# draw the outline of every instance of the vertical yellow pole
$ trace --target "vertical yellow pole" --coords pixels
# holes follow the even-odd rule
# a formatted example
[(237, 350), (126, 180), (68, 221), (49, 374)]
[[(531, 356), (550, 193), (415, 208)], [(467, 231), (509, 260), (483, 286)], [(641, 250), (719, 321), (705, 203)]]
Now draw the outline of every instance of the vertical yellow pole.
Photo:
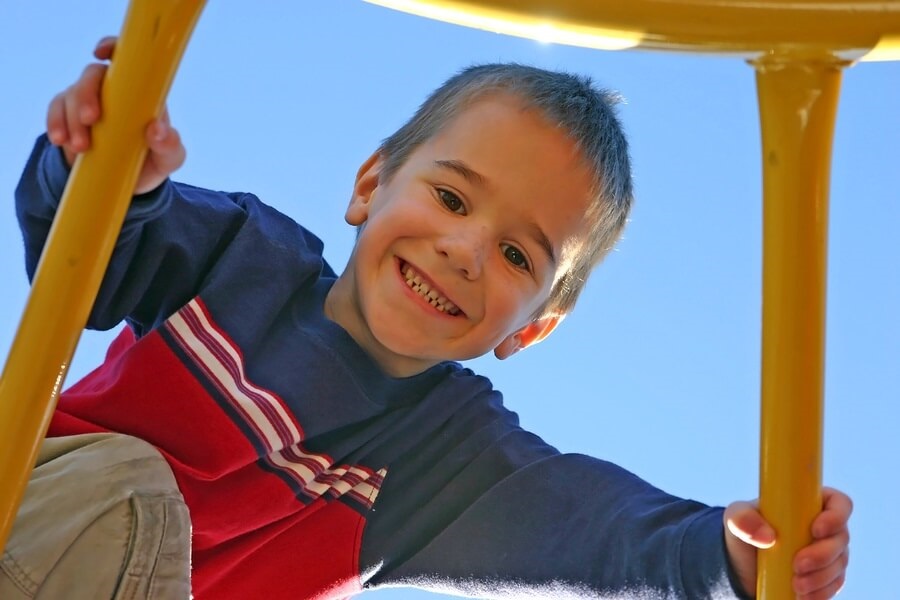
[(792, 561), (795, 553), (811, 541), (810, 525), (821, 507), (824, 346), (828, 201), (831, 149), (842, 68), (846, 63), (827, 54), (804, 55), (771, 53), (755, 61), (762, 131), (764, 202), (761, 455), (760, 510), (777, 531), (778, 541), (773, 548), (760, 552), (757, 597), (763, 600), (783, 600), (792, 597)]
[(146, 153), (144, 130), (151, 120), (160, 113), (179, 62), (205, 0), (132, 0), (102, 92), (103, 119), (92, 130), (92, 149), (77, 159), (34, 278), (30, 295), (0, 381), (0, 550), (4, 547), (36, 455), (47, 428), (70, 361), (93, 304), (135, 186), (138, 172)]

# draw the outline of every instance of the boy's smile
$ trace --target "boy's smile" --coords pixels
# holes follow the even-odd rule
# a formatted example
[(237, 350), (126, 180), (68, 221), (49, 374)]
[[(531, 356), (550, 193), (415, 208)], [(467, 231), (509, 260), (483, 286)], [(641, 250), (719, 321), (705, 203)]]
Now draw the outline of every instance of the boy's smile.
[(411, 153), (402, 166), (385, 181), (380, 176), (384, 159), (377, 153), (361, 166), (347, 214), (348, 223), (363, 226), (349, 264), (326, 299), (326, 314), (343, 327), (392, 376), (409, 376), (444, 360), (465, 360), (494, 350), (501, 359), (549, 334), (559, 319), (551, 317), (533, 321), (548, 297), (557, 275), (569, 260), (568, 241), (583, 233), (583, 218), (593, 190), (591, 174), (574, 143), (562, 132), (510, 94), (495, 94), (479, 99)]
[(452, 317), (465, 317), (465, 313), (460, 310), (458, 306), (448, 298), (448, 294), (439, 288), (423, 274), (407, 262), (398, 259), (399, 269), (407, 285), (413, 292), (433, 309), (444, 315)]

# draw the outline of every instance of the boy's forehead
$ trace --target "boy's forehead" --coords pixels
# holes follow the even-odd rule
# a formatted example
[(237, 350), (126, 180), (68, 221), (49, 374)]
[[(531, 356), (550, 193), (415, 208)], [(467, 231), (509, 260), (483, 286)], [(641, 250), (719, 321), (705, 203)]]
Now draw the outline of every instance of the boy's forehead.
[[(438, 152), (470, 154), (474, 157), (486, 159), (484, 168), (521, 166), (531, 161), (536, 169), (528, 169), (529, 173), (557, 174), (555, 171), (588, 171), (586, 162), (574, 140), (569, 137), (564, 129), (551, 122), (538, 108), (532, 107), (511, 93), (495, 92), (480, 97), (468, 103), (425, 143)], [(449, 161), (461, 157), (448, 156)], [(499, 158), (510, 159), (505, 161), (493, 160)]]
[(449, 138), (468, 141), (477, 140), (490, 142), (494, 140), (488, 134), (509, 124), (518, 123), (524, 125), (542, 122), (549, 124), (539, 110), (529, 106), (519, 97), (507, 92), (495, 92), (480, 95), (459, 106), (456, 111), (434, 135), (433, 139)]

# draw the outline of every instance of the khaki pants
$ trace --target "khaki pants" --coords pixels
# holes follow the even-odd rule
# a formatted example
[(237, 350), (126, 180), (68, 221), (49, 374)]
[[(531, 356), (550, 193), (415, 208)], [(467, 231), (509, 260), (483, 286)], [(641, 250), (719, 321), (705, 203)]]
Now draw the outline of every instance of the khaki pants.
[(0, 600), (75, 600), (138, 599), (180, 600), (190, 598), (190, 522), (188, 512), (168, 464), (153, 446), (132, 437), (110, 433), (45, 439), (5, 550), (0, 561)]

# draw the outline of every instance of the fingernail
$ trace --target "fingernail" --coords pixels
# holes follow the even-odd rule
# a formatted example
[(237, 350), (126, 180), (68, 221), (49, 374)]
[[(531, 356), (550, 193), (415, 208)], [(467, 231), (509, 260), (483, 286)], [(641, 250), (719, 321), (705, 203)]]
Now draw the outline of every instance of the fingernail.
[(764, 524), (757, 529), (757, 530), (754, 534), (754, 538), (759, 542), (770, 545), (774, 544), (776, 537), (775, 531), (771, 526)]
[(165, 123), (159, 120), (155, 125), (155, 130), (154, 139), (157, 141), (162, 141), (167, 133), (167, 127)]

